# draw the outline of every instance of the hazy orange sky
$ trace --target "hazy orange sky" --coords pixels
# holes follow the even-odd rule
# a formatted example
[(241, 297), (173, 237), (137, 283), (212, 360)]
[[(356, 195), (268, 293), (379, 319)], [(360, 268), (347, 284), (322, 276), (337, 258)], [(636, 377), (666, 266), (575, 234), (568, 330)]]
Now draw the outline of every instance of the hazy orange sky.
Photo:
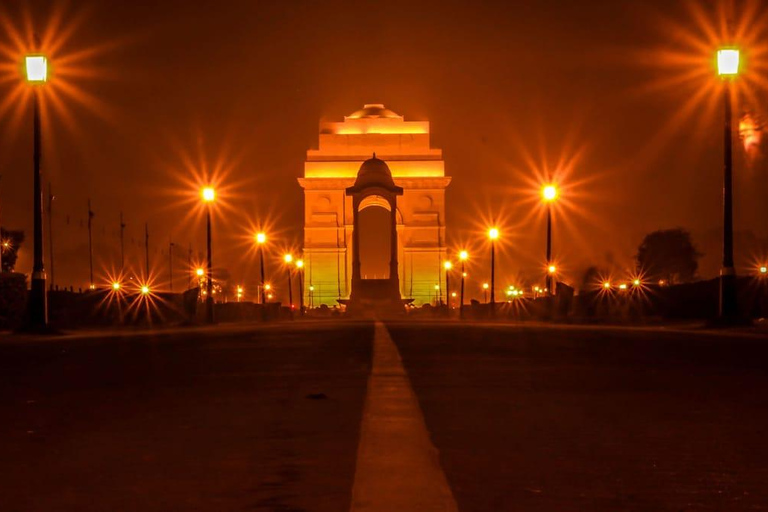
[[(192, 243), (196, 259), (204, 248), (204, 224), (184, 192), (194, 194), (192, 169), (226, 169), (221, 195), (226, 205), (214, 218), (215, 266), (226, 268), (236, 282), (251, 283), (256, 279), (255, 255), (249, 248), (252, 227), (268, 223), (275, 247), (300, 247), (303, 203), (298, 183), (307, 149), (316, 146), (319, 119), (340, 119), (367, 103), (382, 103), (410, 120), (430, 120), (434, 146), (443, 148), (447, 174), (454, 178), (448, 192), (447, 225), (450, 246), (468, 245), (475, 255), (472, 276), (485, 276), (487, 249), (482, 242), (485, 225), (495, 221), (502, 231), (499, 286), (518, 273), (533, 275), (544, 261), (544, 217), (534, 194), (546, 168), (563, 177), (563, 198), (554, 221), (554, 251), (569, 280), (578, 282), (583, 268), (592, 264), (617, 273), (632, 266), (633, 255), (644, 234), (659, 228), (686, 226), (705, 255), (700, 274), (713, 277), (718, 269), (722, 166), (722, 110), (711, 60), (723, 15), (722, 2), (614, 1), (485, 2), (447, 1), (219, 1), (165, 0), (161, 2), (6, 0), (0, 7), (0, 57), (3, 65), (0, 85), (0, 201), (3, 227), (25, 229), (28, 237), (17, 268), (26, 272), (31, 265), (32, 135), (30, 97), (6, 101), (21, 84), (16, 72), (25, 47), (30, 50), (34, 30), (53, 48), (51, 92), (55, 79), (62, 82), (44, 114), (44, 174), (53, 186), (57, 284), (87, 287), (87, 198), (93, 202), (97, 274), (117, 265), (119, 212), (125, 212), (128, 259), (136, 267), (143, 261), (143, 227), (149, 222), (152, 267), (167, 282), (169, 239), (179, 244), (176, 287), (181, 287), (187, 248)], [(766, 165), (759, 152), (747, 159), (736, 145), (736, 228), (750, 233), (737, 236), (737, 258), (743, 266), (758, 256), (748, 236), (766, 237)], [(743, 44), (752, 44), (746, 65), (754, 75), (749, 95), (741, 95), (735, 111), (765, 114), (765, 89), (758, 78), (768, 57), (758, 42), (768, 40), (765, 8), (752, 1), (734, 1), (733, 13)], [(279, 265), (276, 248), (267, 268)]]

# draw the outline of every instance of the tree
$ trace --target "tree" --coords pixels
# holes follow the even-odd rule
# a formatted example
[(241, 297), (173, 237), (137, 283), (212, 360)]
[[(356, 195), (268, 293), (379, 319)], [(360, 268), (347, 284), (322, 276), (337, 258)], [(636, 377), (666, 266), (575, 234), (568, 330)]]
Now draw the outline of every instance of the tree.
[(686, 230), (681, 228), (675, 228), (664, 230), (659, 230), (646, 235), (639, 247), (636, 257), (639, 268), (646, 278), (654, 281), (664, 279), (670, 284), (690, 281), (694, 279), (698, 266), (698, 260), (701, 255), (696, 249), (692, 241), (690, 233)]
[(18, 251), (25, 238), (23, 231), (7, 230), (0, 228), (0, 248), (2, 251), (2, 272), (12, 272), (14, 271), (18, 255)]

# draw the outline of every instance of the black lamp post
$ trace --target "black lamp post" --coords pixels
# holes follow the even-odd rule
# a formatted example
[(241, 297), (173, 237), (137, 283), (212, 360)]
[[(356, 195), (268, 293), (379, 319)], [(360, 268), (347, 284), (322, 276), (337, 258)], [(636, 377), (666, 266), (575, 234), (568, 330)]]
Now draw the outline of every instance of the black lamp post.
[(26, 57), (26, 67), (27, 81), (33, 85), (33, 173), (34, 178), (33, 191), (34, 196), (33, 249), (33, 270), (31, 278), (31, 287), (29, 303), (29, 317), (30, 327), (34, 329), (45, 329), (48, 324), (48, 317), (46, 287), (46, 277), (44, 268), (43, 249), (43, 211), (41, 167), (41, 133), (40, 110), (40, 88), (47, 80), (47, 58), (40, 55), (31, 55)]
[(739, 71), (739, 49), (728, 48), (719, 50), (717, 54), (718, 73), (724, 79), (723, 88), (724, 110), (725, 114), (724, 125), (724, 165), (723, 188), (723, 258), (720, 279), (719, 317), (724, 321), (731, 322), (735, 320), (738, 314), (737, 301), (736, 276), (733, 252), (733, 199), (732, 176), (732, 112), (730, 80), (736, 77)]

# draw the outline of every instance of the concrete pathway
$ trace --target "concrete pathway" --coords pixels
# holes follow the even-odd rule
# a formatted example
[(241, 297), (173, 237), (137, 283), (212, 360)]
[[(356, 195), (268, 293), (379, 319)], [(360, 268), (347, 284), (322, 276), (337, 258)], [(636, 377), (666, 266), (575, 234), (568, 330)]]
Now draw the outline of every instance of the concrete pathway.
[(361, 428), (351, 506), (351, 512), (452, 512), (459, 511), (440, 464), (438, 453), (431, 441), (422, 413), (397, 349), (383, 323), (377, 321), (375, 329), (372, 370), (369, 378)]

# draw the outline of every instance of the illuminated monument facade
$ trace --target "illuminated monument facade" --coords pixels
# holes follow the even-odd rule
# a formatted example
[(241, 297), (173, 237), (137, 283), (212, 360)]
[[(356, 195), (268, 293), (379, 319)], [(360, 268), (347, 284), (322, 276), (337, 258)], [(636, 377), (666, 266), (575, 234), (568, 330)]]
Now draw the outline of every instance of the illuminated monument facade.
[[(442, 261), (446, 259), (445, 230), (445, 190), (452, 178), (445, 176), (441, 149), (430, 148), (429, 122), (412, 122), (379, 104), (370, 104), (337, 122), (321, 122), (318, 149), (308, 150), (304, 176), (298, 180), (304, 190), (305, 204), (304, 250), (305, 268), (305, 302), (314, 306), (337, 304), (337, 299), (349, 299), (353, 274), (353, 249), (354, 214), (353, 198), (345, 192), (354, 185), (362, 164), (373, 156), (385, 162), (397, 187), (404, 191), (397, 199), (395, 211), (399, 292), (403, 299), (412, 299), (415, 305), (445, 300)], [(387, 208), (386, 202), (373, 199), (358, 206), (358, 211), (368, 207)], [(381, 235), (390, 237), (385, 228)]]

